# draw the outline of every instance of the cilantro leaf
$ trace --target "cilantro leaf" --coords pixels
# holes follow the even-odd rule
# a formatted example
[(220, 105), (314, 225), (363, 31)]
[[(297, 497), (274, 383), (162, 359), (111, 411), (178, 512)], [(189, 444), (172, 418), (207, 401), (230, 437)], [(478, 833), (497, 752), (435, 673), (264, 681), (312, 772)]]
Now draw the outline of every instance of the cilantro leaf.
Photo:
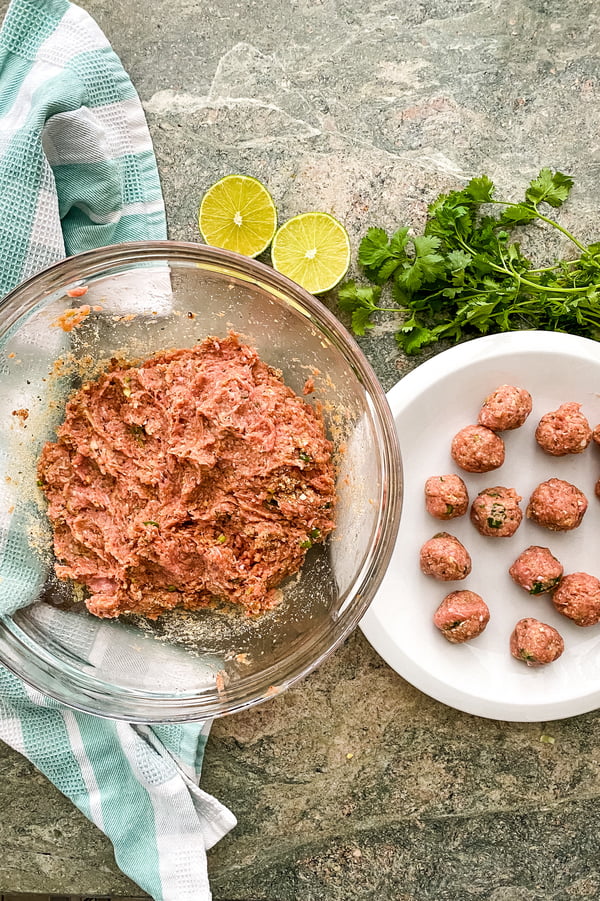
[(377, 273), (376, 280), (378, 284), (382, 284), (389, 279), (401, 264), (400, 260), (391, 256), (386, 262), (382, 264)]
[(537, 218), (536, 210), (532, 207), (525, 204), (519, 204), (507, 207), (503, 212), (501, 218), (501, 223), (510, 226), (525, 224), (532, 221)]
[(367, 328), (373, 327), (369, 317), (379, 309), (377, 303), (381, 293), (381, 288), (377, 286), (357, 286), (354, 281), (350, 280), (340, 287), (338, 294), (338, 301), (340, 308), (352, 314), (352, 329), (358, 335), (364, 335)]
[(408, 240), (409, 226), (400, 228), (393, 234), (389, 244), (389, 252), (395, 257), (399, 259), (406, 254), (404, 253)]
[(573, 179), (558, 171), (553, 173), (549, 168), (543, 168), (535, 179), (532, 180), (525, 193), (526, 200), (535, 206), (544, 201), (553, 207), (560, 207), (568, 197), (573, 183)]
[(473, 258), (471, 254), (469, 254), (461, 249), (452, 251), (447, 255), (446, 260), (447, 265), (451, 272), (455, 272), (466, 268), (471, 262)]
[(423, 284), (432, 281), (443, 272), (443, 256), (436, 251), (441, 242), (438, 237), (427, 235), (414, 237), (412, 241), (415, 252), (414, 258), (405, 263), (402, 268), (396, 271), (395, 276), (397, 284), (410, 292), (414, 292)]
[(365, 334), (366, 329), (375, 327), (373, 323), (369, 320), (374, 311), (366, 308), (356, 308), (352, 314), (352, 328), (355, 333), (360, 336)]
[(381, 293), (381, 288), (377, 286), (358, 286), (352, 279), (343, 284), (338, 291), (338, 303), (341, 309), (348, 312), (352, 312), (357, 309), (361, 308), (365, 308), (373, 311), (377, 308), (377, 304)]
[(389, 256), (388, 237), (387, 233), (382, 229), (373, 227), (368, 229), (367, 233), (361, 240), (358, 253), (358, 260), (359, 264), (365, 267), (377, 267), (387, 260)]
[(472, 178), (465, 189), (465, 193), (475, 201), (479, 203), (489, 203), (493, 198), (493, 194), (495, 189), (494, 184), (490, 178), (484, 175), (478, 178)]
[(430, 329), (416, 325), (405, 324), (401, 326), (396, 334), (396, 339), (401, 348), (409, 355), (413, 355), (426, 346), (436, 341), (437, 337)]
[(397, 230), (388, 241), (388, 234), (383, 229), (375, 228), (370, 228), (361, 242), (358, 254), (358, 262), (363, 268), (368, 279), (377, 284), (382, 284), (387, 281), (398, 267), (406, 258), (405, 248), (408, 241), (409, 228), (405, 227)]

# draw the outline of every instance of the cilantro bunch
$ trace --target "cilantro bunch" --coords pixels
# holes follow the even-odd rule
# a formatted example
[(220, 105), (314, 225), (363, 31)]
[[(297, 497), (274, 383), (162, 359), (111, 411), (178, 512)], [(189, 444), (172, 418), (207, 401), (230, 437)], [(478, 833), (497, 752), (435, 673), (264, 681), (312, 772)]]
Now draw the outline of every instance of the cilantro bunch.
[[(518, 203), (494, 199), (494, 183), (486, 176), (472, 179), (464, 189), (438, 196), (429, 207), (424, 235), (411, 235), (409, 227), (399, 228), (391, 237), (381, 228), (370, 228), (359, 246), (358, 261), (370, 285), (348, 281), (338, 290), (338, 306), (352, 314), (352, 329), (360, 336), (373, 325), (372, 317), (379, 312), (400, 312), (402, 319), (396, 337), (401, 348), (410, 355), (440, 340), (456, 341), (484, 333), (528, 329), (556, 330), (600, 339), (600, 242), (585, 246), (553, 219), (539, 210), (542, 203), (558, 209), (568, 198), (573, 182), (569, 176), (544, 168), (526, 189), (524, 200)], [(539, 269), (524, 256), (514, 232), (534, 222), (543, 223), (568, 237), (580, 254), (574, 259), (556, 261)], [(397, 306), (381, 305), (381, 294), (387, 286)], [(493, 215), (495, 205), (502, 207), (500, 215)]]

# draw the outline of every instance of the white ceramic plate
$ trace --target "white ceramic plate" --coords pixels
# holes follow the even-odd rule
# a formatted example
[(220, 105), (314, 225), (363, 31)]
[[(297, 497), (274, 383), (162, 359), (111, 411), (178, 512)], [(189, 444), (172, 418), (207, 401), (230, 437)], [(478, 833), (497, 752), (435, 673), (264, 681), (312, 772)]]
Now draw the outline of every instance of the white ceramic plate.
[[(548, 596), (531, 597), (511, 580), (507, 568), (528, 545), (548, 546), (568, 572), (583, 571), (600, 576), (600, 501), (594, 496), (594, 485), (600, 474), (600, 450), (592, 443), (583, 454), (557, 458), (543, 453), (534, 440), (535, 427), (542, 415), (569, 401), (579, 402), (593, 429), (600, 421), (600, 344), (584, 338), (548, 332), (516, 332), (474, 339), (435, 356), (404, 377), (388, 394), (402, 449), (404, 472), (404, 500), (402, 517), (394, 555), (379, 591), (360, 625), (366, 637), (389, 665), (420, 690), (449, 705), (475, 715), (512, 721), (546, 721), (584, 713), (600, 706), (600, 624), (582, 629), (555, 611)], [(441, 523), (425, 511), (423, 488), (427, 476), (458, 472), (466, 483), (472, 500), (481, 489), (498, 485), (515, 488), (522, 497), (523, 512), (533, 488), (542, 481), (555, 476), (575, 484), (587, 495), (589, 506), (580, 528), (566, 533), (553, 533), (525, 519), (512, 538), (485, 538), (478, 533), (467, 516)], [(483, 398), (502, 383), (526, 387), (533, 396), (533, 412), (521, 429), (502, 433), (506, 446), (506, 460), (501, 468), (485, 474), (461, 473), (450, 457), (450, 440), (460, 428), (476, 421)], [(451, 645), (432, 624), (432, 615), (447, 592), (463, 588), (473, 590), (485, 599), (492, 615), (484, 634), (463, 645)], [(517, 620), (531, 616), (558, 628), (566, 644), (562, 657), (546, 667), (530, 668), (510, 656), (508, 639)], [(438, 531), (447, 531), (459, 538), (472, 555), (473, 572), (461, 582), (440, 582), (419, 572), (420, 546)]]

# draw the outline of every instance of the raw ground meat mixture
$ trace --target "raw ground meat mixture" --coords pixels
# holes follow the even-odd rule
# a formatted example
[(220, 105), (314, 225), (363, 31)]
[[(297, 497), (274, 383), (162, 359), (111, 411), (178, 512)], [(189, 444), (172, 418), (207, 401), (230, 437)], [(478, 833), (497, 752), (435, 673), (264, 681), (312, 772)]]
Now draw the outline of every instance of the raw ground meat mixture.
[(277, 604), (276, 586), (288, 575), (298, 571), (311, 544), (324, 540), (334, 527), (335, 486), (331, 442), (327, 439), (321, 414), (284, 384), (277, 372), (260, 360), (255, 351), (231, 335), (225, 339), (208, 338), (196, 347), (158, 355), (135, 367), (115, 362), (113, 370), (86, 384), (70, 398), (57, 441), (45, 445), (38, 465), (39, 480), (49, 502), (48, 513), (53, 526), (57, 576), (82, 583), (89, 590), (88, 609), (102, 618), (133, 612), (153, 618), (174, 607), (202, 608), (222, 598), (256, 614)]

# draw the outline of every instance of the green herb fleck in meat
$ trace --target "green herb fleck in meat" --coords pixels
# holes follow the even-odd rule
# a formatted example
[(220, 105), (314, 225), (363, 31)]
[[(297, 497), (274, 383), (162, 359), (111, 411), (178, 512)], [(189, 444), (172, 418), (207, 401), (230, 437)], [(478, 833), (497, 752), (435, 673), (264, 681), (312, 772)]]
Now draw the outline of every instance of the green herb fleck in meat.
[(506, 518), (506, 509), (503, 504), (494, 503), (490, 511), (490, 514), (487, 519), (487, 524), (489, 528), (493, 528), (495, 529), (500, 528), (504, 525)]
[(143, 426), (137, 424), (133, 424), (129, 426), (129, 430), (133, 437), (140, 445), (144, 445), (147, 437), (148, 437), (146, 432)]
[(308, 463), (313, 462), (313, 460), (312, 456), (308, 453), (302, 450), (300, 450), (298, 454), (299, 457), (303, 462)]
[(457, 628), (463, 625), (464, 620), (460, 620), (452, 622), (444, 627), (444, 631), (452, 631)]
[(159, 523), (155, 521), (144, 521), (143, 524), (152, 526), (159, 527)]
[(534, 581), (530, 590), (529, 593), (533, 595), (538, 595), (552, 589), (560, 582), (561, 578), (559, 577), (551, 579), (545, 581), (539, 580)]

